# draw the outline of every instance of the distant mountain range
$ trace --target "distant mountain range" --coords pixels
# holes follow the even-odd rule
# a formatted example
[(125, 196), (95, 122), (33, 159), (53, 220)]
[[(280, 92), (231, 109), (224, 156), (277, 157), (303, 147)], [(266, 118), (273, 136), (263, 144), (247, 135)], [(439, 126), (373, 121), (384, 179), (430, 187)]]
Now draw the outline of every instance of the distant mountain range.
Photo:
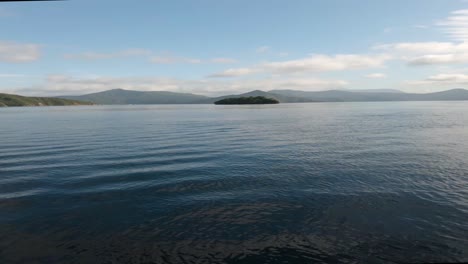
[(222, 99), (238, 97), (260, 96), (275, 99), (282, 103), (317, 102), (361, 102), (374, 101), (378, 102), (385, 101), (440, 101), (463, 100), (468, 100), (468, 90), (462, 89), (456, 89), (440, 92), (422, 94), (406, 93), (396, 90), (335, 90), (312, 92), (308, 91), (290, 90), (281, 90), (263, 91), (257, 90), (246, 93), (229, 95), (217, 97), (210, 97), (187, 93), (179, 93), (160, 91), (149, 91), (149, 92), (118, 89), (115, 89), (106, 91), (78, 96), (61, 96), (58, 98), (92, 102), (96, 104), (112, 105), (129, 104), (210, 104)]
[(0, 93), (0, 107), (8, 107), (31, 106), (57, 106), (80, 105), (92, 105), (93, 103), (59, 98), (37, 97), (26, 97), (17, 95), (7, 94)]
[(97, 104), (110, 105), (137, 104), (190, 104), (209, 99), (209, 97), (199, 95), (184, 93), (178, 93), (162, 91), (155, 91), (147, 92), (118, 89), (111, 90), (95, 93), (78, 96), (60, 96), (60, 98), (84, 101), (89, 101)]

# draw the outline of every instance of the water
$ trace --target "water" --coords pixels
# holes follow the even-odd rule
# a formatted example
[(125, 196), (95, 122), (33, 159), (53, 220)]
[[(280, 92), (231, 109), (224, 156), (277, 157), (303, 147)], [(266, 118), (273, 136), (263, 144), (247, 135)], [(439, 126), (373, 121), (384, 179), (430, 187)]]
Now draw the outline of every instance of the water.
[(201, 105), (167, 106), (121, 106), (16, 108), (0, 109), (0, 263), (388, 263), (447, 262), (468, 261), (468, 102), (390, 102), (386, 103), (342, 103), (286, 104), (270, 106), (223, 106)]

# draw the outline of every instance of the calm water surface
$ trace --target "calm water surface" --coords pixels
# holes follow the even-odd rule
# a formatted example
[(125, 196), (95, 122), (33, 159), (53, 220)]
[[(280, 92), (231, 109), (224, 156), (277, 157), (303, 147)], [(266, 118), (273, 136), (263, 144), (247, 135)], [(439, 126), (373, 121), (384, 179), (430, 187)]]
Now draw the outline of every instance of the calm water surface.
[(205, 105), (65, 107), (0, 109), (0, 263), (367, 263), (468, 262), (468, 102), (391, 102), (387, 103), (341, 103), (287, 104), (271, 106), (217, 106)]

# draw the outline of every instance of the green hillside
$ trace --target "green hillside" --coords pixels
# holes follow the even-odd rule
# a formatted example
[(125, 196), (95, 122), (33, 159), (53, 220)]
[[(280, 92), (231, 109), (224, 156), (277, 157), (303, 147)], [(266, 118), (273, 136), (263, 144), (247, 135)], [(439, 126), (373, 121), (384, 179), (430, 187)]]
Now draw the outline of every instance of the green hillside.
[(58, 98), (36, 97), (26, 97), (17, 95), (7, 94), (0, 93), (0, 107), (9, 107), (32, 106), (59, 106), (82, 105), (91, 105), (94, 103), (85, 102), (81, 101), (64, 99)]

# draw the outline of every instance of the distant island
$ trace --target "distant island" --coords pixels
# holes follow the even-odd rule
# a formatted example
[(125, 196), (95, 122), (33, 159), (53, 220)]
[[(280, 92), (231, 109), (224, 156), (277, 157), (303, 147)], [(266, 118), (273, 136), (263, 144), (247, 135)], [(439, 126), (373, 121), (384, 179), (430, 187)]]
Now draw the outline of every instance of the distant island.
[(279, 101), (275, 99), (269, 98), (267, 98), (263, 96), (251, 96), (249, 97), (228, 98), (227, 98), (214, 102), (214, 104), (219, 105), (237, 105), (256, 104), (279, 104)]
[(39, 97), (28, 97), (16, 95), (0, 93), (0, 107), (10, 107), (33, 106), (60, 106), (83, 105), (93, 105), (94, 103), (75, 100), (71, 100), (59, 98)]

